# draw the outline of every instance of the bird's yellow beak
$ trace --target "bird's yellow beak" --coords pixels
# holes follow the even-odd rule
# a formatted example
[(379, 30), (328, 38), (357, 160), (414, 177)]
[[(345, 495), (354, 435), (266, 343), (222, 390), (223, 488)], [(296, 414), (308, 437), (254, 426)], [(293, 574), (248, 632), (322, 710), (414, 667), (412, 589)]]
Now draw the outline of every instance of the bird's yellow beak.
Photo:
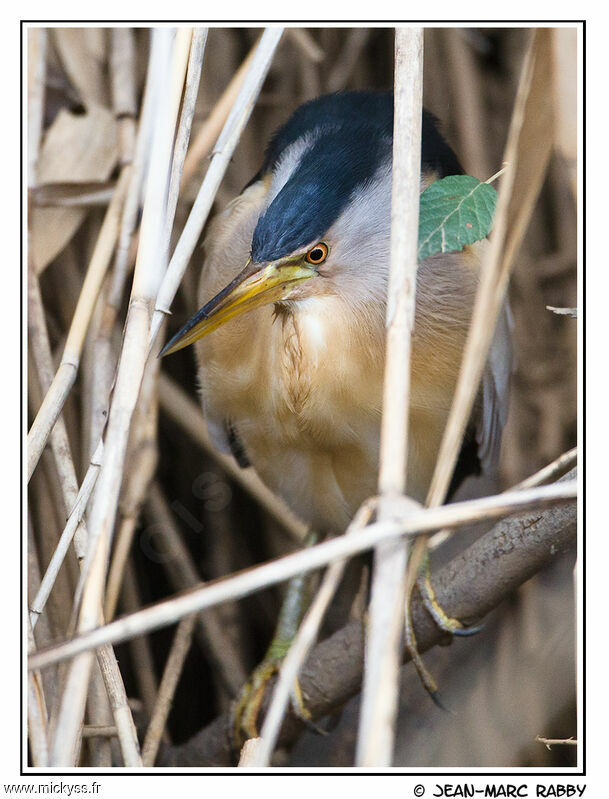
[(285, 299), (291, 289), (318, 274), (313, 267), (300, 263), (279, 261), (274, 263), (263, 265), (248, 263), (242, 272), (191, 318), (183, 327), (166, 345), (160, 353), (159, 357), (176, 352), (215, 330), (231, 319), (258, 307)]

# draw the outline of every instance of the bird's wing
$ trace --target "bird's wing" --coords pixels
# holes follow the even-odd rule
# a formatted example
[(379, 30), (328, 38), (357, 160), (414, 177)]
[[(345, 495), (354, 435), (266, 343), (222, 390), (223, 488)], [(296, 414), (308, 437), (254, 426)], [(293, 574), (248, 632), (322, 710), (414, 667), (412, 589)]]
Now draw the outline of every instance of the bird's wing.
[(251, 465), (246, 449), (234, 425), (229, 421), (212, 413), (203, 400), (204, 414), (210, 439), (217, 450), (226, 454), (232, 454), (240, 467), (245, 468)]
[(498, 319), (482, 381), (482, 407), (476, 434), (478, 446), (478, 456), (484, 473), (492, 473), (497, 470), (502, 433), (507, 417), (513, 357), (512, 348), (512, 318), (507, 300), (503, 306)]
[(226, 422), (223, 418), (219, 417), (212, 413), (205, 402), (203, 400), (203, 410), (209, 436), (213, 444), (218, 451), (227, 454), (232, 454), (231, 449), (229, 433), (227, 427)]

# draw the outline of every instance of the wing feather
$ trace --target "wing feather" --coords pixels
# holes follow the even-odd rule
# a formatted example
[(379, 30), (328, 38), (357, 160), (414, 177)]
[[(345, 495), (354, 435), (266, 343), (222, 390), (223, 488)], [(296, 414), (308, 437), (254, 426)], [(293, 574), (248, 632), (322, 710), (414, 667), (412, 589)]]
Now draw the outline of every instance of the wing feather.
[(507, 419), (510, 383), (513, 362), (512, 341), (512, 331), (513, 325), (509, 306), (506, 300), (498, 319), (482, 381), (482, 407), (476, 433), (476, 439), (478, 443), (478, 454), (484, 473), (492, 474), (497, 471), (502, 433)]

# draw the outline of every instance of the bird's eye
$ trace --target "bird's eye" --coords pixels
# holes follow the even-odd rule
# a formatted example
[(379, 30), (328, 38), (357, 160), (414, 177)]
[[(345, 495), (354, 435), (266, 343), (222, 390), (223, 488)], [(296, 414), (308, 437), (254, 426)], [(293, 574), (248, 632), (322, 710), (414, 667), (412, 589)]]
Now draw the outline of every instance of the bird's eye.
[(320, 242), (308, 251), (305, 258), (308, 263), (314, 265), (318, 265), (324, 262), (327, 257), (329, 250), (327, 245), (323, 242)]

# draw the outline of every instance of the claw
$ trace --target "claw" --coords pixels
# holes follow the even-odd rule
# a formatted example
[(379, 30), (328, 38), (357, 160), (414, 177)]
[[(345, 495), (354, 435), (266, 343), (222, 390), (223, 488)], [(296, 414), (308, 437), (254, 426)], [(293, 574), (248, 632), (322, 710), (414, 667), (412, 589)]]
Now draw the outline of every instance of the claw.
[[(235, 747), (240, 749), (247, 738), (255, 738), (259, 736), (258, 723), (258, 718), (268, 683), (279, 671), (284, 655), (265, 659), (254, 671), (249, 681), (244, 687), (233, 712), (233, 736)], [(306, 707), (298, 679), (291, 693), (291, 706), (294, 713), (311, 731), (321, 735), (327, 735), (327, 732), (313, 722), (311, 715)]]
[(441, 699), (439, 693), (436, 689), (435, 691), (428, 691), (429, 695), (436, 706), (441, 710), (454, 716), (457, 714), (446, 706)]
[(452, 635), (459, 637), (468, 637), (476, 635), (484, 629), (485, 624), (483, 624), (473, 626), (456, 628), (452, 631)]
[(310, 713), (305, 704), (299, 681), (296, 680), (290, 697), (292, 710), (295, 715), (303, 722), (306, 727), (316, 734), (325, 736), (329, 733), (314, 722)]
[(280, 661), (270, 660), (264, 660), (254, 671), (250, 679), (243, 688), (233, 712), (233, 737), (236, 748), (240, 749), (246, 739), (258, 737), (258, 730), (257, 721), (267, 685), (270, 679), (277, 673)]

